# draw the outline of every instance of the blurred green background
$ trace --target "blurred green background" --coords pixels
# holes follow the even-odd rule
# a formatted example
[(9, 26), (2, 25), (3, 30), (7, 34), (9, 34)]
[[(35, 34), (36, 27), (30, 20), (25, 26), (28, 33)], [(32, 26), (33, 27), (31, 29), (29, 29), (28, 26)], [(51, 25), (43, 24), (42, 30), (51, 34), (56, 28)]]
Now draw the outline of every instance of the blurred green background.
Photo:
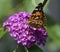
[[(22, 11), (26, 11), (32, 13), (32, 12), (37, 4), (41, 2), (43, 2), (43, 0), (0, 0), (0, 52), (12, 52), (14, 48), (15, 48), (17, 44), (13, 38), (8, 35), (10, 34), (6, 31), (3, 31), (2, 23), (3, 25), (3, 23), (7, 18), (15, 13)], [(40, 46), (43, 50), (45, 52), (60, 52), (60, 0), (48, 0), (48, 1), (44, 8), (44, 12), (46, 16), (47, 20), (47, 27), (48, 37), (47, 42), (45, 46), (40, 45)], [(21, 52), (22, 52), (22, 51), (21, 50)]]

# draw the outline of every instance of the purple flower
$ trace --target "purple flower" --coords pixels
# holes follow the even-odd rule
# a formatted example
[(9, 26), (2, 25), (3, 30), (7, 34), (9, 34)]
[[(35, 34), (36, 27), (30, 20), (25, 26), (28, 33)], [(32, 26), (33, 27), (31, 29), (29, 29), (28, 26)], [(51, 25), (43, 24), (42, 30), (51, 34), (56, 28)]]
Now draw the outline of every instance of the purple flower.
[(24, 46), (30, 47), (35, 43), (39, 45), (41, 44), (45, 45), (46, 40), (47, 36), (47, 33), (45, 28), (35, 28), (28, 25), (27, 22), (29, 18), (31, 15), (30, 13), (26, 12), (20, 12), (18, 13), (17, 13), (9, 17), (3, 24), (4, 30), (6, 30), (6, 26), (7, 27), (10, 34), (10, 36), (11, 36), (16, 40), (18, 44), (20, 44)]

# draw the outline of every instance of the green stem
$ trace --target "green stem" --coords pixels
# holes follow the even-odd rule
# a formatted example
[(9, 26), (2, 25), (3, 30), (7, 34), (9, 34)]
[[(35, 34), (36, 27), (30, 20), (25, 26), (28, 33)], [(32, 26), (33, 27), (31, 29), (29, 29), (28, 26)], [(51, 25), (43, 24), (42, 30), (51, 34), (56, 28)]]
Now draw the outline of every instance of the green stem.
[(28, 51), (27, 47), (24, 47), (26, 52), (28, 52)]
[(13, 52), (17, 52), (18, 46), (20, 45), (17, 45), (15, 49), (14, 48)]

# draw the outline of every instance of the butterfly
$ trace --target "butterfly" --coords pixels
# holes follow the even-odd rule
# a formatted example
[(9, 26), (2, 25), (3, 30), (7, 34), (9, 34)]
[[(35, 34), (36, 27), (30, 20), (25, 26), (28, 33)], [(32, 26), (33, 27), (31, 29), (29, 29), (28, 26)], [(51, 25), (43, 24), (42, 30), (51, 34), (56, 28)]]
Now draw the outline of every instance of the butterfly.
[(42, 3), (39, 3), (41, 4), (37, 4), (39, 5), (35, 7), (34, 11), (33, 11), (31, 16), (28, 21), (28, 23), (29, 25), (34, 27), (39, 28), (46, 26), (46, 22), (47, 20), (42, 9)]

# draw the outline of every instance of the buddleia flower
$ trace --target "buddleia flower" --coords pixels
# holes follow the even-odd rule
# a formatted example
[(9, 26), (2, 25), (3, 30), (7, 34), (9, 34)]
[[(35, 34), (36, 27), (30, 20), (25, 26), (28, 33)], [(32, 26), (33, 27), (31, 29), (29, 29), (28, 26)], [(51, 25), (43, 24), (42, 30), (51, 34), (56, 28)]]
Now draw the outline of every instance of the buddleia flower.
[(8, 18), (3, 24), (4, 30), (8, 29), (8, 31), (10, 35), (10, 36), (14, 38), (14, 41), (15, 39), (17, 43), (23, 46), (30, 47), (34, 44), (40, 45), (42, 45), (40, 44), (45, 45), (47, 36), (46, 28), (45, 27), (46, 21), (46, 17), (44, 15), (43, 10), (42, 12), (41, 8), (38, 7), (42, 4), (40, 4), (36, 7), (36, 11), (35, 9), (32, 14), (31, 14), (27, 12), (22, 12), (16, 13)]

